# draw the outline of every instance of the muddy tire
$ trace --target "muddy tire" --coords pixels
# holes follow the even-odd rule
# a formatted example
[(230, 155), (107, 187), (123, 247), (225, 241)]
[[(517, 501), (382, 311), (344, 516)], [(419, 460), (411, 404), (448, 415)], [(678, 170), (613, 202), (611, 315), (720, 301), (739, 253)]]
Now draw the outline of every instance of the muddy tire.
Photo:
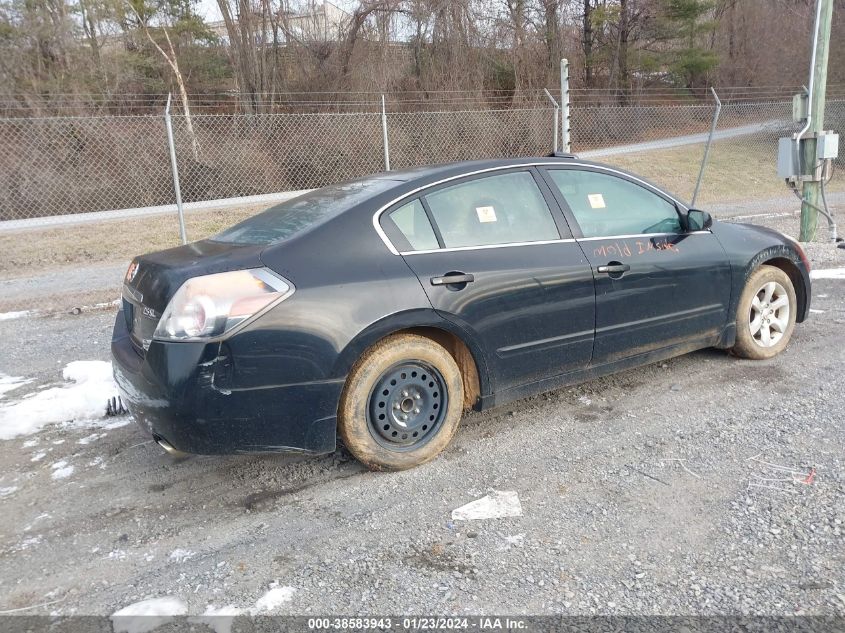
[(455, 360), (447, 350), (428, 338), (411, 334), (399, 334), (387, 337), (366, 351), (352, 368), (341, 396), (338, 417), (339, 434), (344, 444), (353, 455), (371, 470), (402, 470), (414, 467), (433, 459), (448, 445), (458, 426), (462, 413), (464, 390), (461, 374)]
[(736, 320), (737, 332), (736, 342), (731, 351), (737, 356), (748, 359), (761, 360), (772, 358), (784, 350), (788, 344), (794, 329), (797, 311), (796, 293), (789, 277), (785, 272), (773, 266), (763, 265), (750, 275), (739, 301)]

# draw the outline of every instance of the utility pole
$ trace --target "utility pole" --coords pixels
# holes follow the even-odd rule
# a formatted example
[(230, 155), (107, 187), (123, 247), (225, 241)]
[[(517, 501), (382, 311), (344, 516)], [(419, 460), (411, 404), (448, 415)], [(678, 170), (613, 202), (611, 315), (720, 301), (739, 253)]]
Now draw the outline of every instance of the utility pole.
[[(818, 32), (812, 74), (809, 115), (811, 120), (809, 131), (812, 136), (802, 140), (802, 153), (803, 175), (808, 176), (815, 174), (817, 162), (817, 133), (824, 131), (825, 102), (832, 15), (834, 0), (817, 0), (819, 15)], [(820, 206), (821, 181), (812, 178), (803, 182), (803, 189), (801, 213), (800, 241), (804, 242), (811, 241), (815, 236), (819, 214), (816, 209)]]

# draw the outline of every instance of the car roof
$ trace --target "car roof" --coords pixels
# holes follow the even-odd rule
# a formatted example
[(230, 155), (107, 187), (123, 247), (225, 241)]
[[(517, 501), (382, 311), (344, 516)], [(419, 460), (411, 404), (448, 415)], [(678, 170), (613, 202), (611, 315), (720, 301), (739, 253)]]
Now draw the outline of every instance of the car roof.
[(581, 159), (575, 155), (558, 153), (540, 157), (504, 158), (455, 162), (416, 167), (400, 170), (380, 173), (369, 177), (375, 179), (388, 179), (396, 182), (396, 186), (391, 189), (397, 194), (426, 187), (441, 181), (490, 170), (502, 169), (510, 167), (529, 166), (535, 165), (540, 166), (567, 165), (590, 168), (617, 174), (640, 183), (670, 199), (685, 209), (690, 207), (680, 197), (645, 178), (629, 171), (608, 164)]
[(426, 178), (430, 176), (443, 176), (452, 172), (473, 171), (515, 165), (529, 165), (539, 163), (559, 163), (563, 164), (575, 162), (589, 164), (579, 160), (573, 155), (556, 155), (554, 156), (511, 158), (489, 159), (452, 162), (421, 166), (381, 173), (377, 176), (399, 181), (413, 181)]

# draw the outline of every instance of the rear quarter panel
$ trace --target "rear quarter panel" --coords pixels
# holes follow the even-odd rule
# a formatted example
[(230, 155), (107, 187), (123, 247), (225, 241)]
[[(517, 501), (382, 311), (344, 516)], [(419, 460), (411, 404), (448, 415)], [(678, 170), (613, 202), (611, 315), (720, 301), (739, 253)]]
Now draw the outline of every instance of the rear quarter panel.
[(260, 256), (264, 264), (292, 282), (296, 289), (293, 295), (227, 341), (228, 351), (237, 363), (237, 387), (243, 388), (338, 379), (345, 377), (354, 362), (366, 347), (390, 332), (406, 327), (428, 324), (440, 319), (433, 311), (416, 277), (399, 256), (392, 255), (373, 229), (370, 211), (358, 209), (344, 214), (289, 241), (265, 249)]

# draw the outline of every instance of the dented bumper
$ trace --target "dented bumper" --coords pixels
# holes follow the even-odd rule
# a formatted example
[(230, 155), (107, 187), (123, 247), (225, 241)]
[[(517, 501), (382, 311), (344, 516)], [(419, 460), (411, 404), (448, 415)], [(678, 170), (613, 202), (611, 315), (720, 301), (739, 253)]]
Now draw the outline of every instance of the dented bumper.
[(164, 441), (178, 451), (201, 454), (224, 454), (248, 452), (292, 452), (325, 453), (335, 450), (337, 408), (343, 380), (331, 380), (240, 388), (232, 378), (239, 362), (219, 343), (153, 341), (145, 352), (136, 348), (127, 330), (124, 316), (121, 310), (116, 319), (112, 343), (114, 375), (122, 396), (136, 421), (147, 434)]

